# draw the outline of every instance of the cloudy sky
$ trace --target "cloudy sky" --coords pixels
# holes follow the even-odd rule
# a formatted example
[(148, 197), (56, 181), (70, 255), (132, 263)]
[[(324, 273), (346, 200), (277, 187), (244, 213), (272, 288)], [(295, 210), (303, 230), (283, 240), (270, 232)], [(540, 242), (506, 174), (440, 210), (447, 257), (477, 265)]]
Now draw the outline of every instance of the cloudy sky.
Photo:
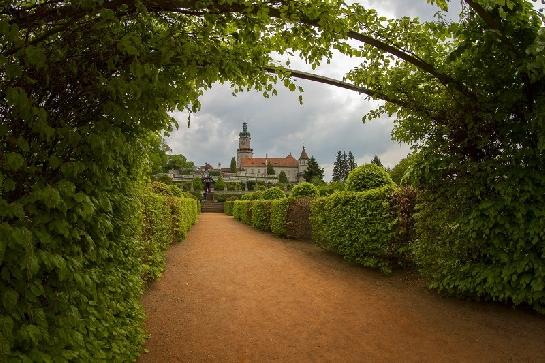
[[(238, 145), (238, 136), (243, 122), (247, 122), (252, 138), (254, 156), (280, 157), (291, 153), (298, 158), (303, 145), (325, 170), (327, 181), (331, 178), (332, 168), (337, 150), (352, 151), (359, 164), (369, 162), (376, 153), (386, 166), (393, 166), (410, 151), (408, 146), (399, 144), (391, 140), (392, 120), (386, 118), (363, 124), (361, 119), (364, 114), (378, 105), (353, 92), (307, 81), (297, 81), (304, 89), (304, 105), (299, 104), (297, 94), (278, 87), (279, 95), (265, 100), (259, 92), (243, 93), (233, 97), (228, 86), (216, 85), (201, 98), (202, 109), (192, 116), (191, 127), (187, 129), (187, 113), (180, 112), (175, 114), (181, 126), (167, 138), (167, 142), (175, 154), (181, 153), (201, 166), (206, 162), (215, 166), (219, 163), (228, 168), (231, 157), (235, 156)], [(383, 15), (390, 17), (412, 16), (430, 20), (439, 9), (427, 4), (425, 0), (360, 0), (363, 4), (374, 7)], [(315, 73), (339, 79), (349, 70), (356, 65), (358, 61), (338, 55), (331, 65), (320, 67)], [(309, 70), (300, 60), (292, 67), (301, 70)], [(459, 9), (459, 4), (454, 4), (453, 13)]]

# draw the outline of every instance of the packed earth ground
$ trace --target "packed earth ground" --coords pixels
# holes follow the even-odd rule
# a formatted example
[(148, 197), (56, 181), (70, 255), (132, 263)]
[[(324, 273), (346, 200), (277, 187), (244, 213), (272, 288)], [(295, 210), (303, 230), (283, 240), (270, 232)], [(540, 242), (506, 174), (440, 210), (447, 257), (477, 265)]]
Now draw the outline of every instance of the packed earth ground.
[(385, 276), (378, 272), (347, 263), (338, 256), (328, 253), (305, 241), (280, 239), (246, 226), (225, 215), (203, 213), (186, 240), (169, 249), (166, 272), (151, 285), (143, 299), (147, 316), (147, 326), (150, 336), (139, 362), (193, 362), (212, 361), (235, 362), (271, 361), (294, 362), (319, 361), (345, 362), (358, 361), (521, 361), (532, 362), (545, 361), (545, 317), (524, 308), (513, 309), (507, 306), (442, 297), (428, 290), (417, 276), (406, 272)]

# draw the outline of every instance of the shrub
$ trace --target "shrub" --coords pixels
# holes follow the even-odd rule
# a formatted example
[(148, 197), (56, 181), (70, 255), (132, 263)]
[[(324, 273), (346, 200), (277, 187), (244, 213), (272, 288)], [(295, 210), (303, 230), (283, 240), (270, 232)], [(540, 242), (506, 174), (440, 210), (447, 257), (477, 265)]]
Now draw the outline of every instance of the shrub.
[(414, 215), (417, 195), (416, 188), (405, 186), (398, 189), (392, 194), (391, 205), (393, 212), (397, 217), (397, 222), (394, 251), (396, 251), (399, 264), (405, 266), (414, 265), (414, 259), (411, 247), (416, 235)]
[(234, 201), (233, 210), (233, 216), (238, 220), (246, 224), (251, 225), (252, 223), (252, 205), (253, 201), (249, 200), (238, 200)]
[(277, 235), (282, 236), (286, 236), (286, 224), (287, 214), (289, 203), (288, 197), (271, 201), (271, 220), (270, 227), (272, 232)]
[(177, 186), (172, 184), (166, 184), (158, 181), (154, 181), (151, 185), (152, 189), (153, 192), (159, 194), (166, 196), (173, 196), (182, 197), (184, 194), (181, 189)]
[(219, 176), (216, 181), (214, 187), (214, 189), (218, 191), (222, 191), (225, 190), (226, 186), (226, 184), (224, 180), (221, 176)]
[(142, 227), (139, 239), (141, 244), (142, 275), (144, 280), (148, 281), (158, 278), (164, 270), (166, 260), (164, 252), (171, 243), (180, 241), (185, 238), (187, 233), (193, 224), (196, 222), (198, 213), (197, 201), (191, 198), (182, 198), (174, 196), (166, 196), (149, 191), (145, 191), (141, 198)]
[(267, 200), (257, 200), (251, 202), (252, 214), (252, 225), (253, 227), (263, 231), (271, 231), (271, 202)]
[(316, 186), (310, 183), (306, 182), (302, 182), (294, 186), (292, 190), (292, 196), (295, 197), (314, 197), (320, 195)]
[(372, 189), (365, 192), (339, 192), (327, 197), (319, 198), (312, 204), (311, 219), (313, 239), (320, 247), (337, 253), (349, 261), (370, 267), (377, 268), (386, 273), (390, 272), (392, 268), (397, 262), (397, 252), (395, 248), (395, 243), (397, 219), (391, 208), (391, 200), (394, 190), (390, 185), (380, 188)]
[(263, 199), (263, 191), (257, 191), (253, 192), (244, 194), (241, 198), (243, 200), (256, 200)]
[(224, 203), (224, 213), (230, 216), (234, 215), (233, 214), (234, 201), (227, 201), (225, 202)]
[(394, 184), (388, 172), (383, 168), (374, 164), (366, 164), (361, 166), (360, 166), (350, 172), (346, 181), (346, 190), (349, 191), (359, 192)]
[(195, 178), (194, 178), (192, 182), (193, 190), (196, 192), (202, 192), (204, 189), (204, 185), (201, 179), (202, 178), (197, 177)]
[(303, 197), (299, 198), (289, 198), (289, 204), (286, 216), (286, 237), (288, 238), (310, 240), (312, 236), (310, 220), (311, 204), (312, 198), (308, 197)]
[(285, 198), (285, 193), (278, 187), (272, 187), (270, 188), (265, 190), (262, 194), (262, 198), (266, 200), (271, 200)]

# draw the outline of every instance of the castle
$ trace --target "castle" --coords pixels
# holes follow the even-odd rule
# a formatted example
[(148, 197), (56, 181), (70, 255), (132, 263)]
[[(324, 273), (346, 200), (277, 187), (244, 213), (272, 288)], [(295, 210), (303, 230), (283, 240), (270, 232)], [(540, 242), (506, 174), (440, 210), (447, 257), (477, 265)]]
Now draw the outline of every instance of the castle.
[(295, 183), (303, 180), (303, 173), (307, 170), (309, 158), (304, 147), (298, 160), (293, 157), (291, 153), (285, 157), (254, 157), (251, 145), (251, 137), (248, 131), (246, 122), (244, 122), (242, 131), (239, 135), (239, 147), (237, 150), (237, 176), (254, 177), (263, 177), (267, 176), (267, 169), (270, 164), (274, 170), (274, 173), (277, 177), (282, 171), (286, 174), (287, 178), (290, 183)]

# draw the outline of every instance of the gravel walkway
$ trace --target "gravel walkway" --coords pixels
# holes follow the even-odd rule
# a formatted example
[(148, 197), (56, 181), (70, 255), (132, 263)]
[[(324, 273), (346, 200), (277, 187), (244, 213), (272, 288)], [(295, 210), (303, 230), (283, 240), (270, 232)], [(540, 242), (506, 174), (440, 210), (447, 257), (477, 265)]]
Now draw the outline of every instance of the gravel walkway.
[(327, 362), (414, 361), (545, 362), (545, 317), (529, 312), (492, 304), (476, 303), (441, 297), (425, 289), (415, 277), (403, 274), (386, 277), (376, 272), (352, 265), (306, 242), (282, 240), (269, 234), (258, 232), (222, 214), (202, 214), (187, 239), (169, 250), (167, 270), (164, 275), (149, 288), (143, 299), (148, 318), (147, 328), (151, 335), (139, 362)]

